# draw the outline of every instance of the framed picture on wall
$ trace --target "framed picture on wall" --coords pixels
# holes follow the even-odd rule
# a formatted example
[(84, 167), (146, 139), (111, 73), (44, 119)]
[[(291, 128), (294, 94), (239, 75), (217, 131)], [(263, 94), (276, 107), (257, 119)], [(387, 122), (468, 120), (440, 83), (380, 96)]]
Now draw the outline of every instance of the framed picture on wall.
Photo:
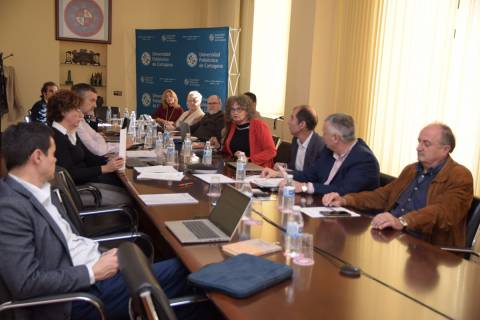
[(56, 22), (56, 40), (63, 40), (88, 42), (105, 43), (111, 43), (111, 11), (112, 7), (111, 0), (56, 0), (55, 4)]

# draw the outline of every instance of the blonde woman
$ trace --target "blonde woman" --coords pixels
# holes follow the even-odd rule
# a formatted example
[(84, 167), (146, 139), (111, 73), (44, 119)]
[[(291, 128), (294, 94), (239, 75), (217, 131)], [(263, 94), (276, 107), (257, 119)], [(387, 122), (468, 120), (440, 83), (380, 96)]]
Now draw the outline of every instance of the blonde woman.
[(168, 123), (171, 125), (173, 125), (183, 113), (183, 109), (178, 102), (178, 98), (175, 92), (171, 89), (167, 89), (162, 93), (161, 104), (156, 110), (152, 116), (156, 121), (157, 123), (165, 125)]

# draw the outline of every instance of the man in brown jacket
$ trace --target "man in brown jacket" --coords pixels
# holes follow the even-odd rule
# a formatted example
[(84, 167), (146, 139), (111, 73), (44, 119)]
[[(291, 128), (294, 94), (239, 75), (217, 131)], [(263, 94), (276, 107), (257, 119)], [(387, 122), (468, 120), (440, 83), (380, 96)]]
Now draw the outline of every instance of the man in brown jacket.
[(455, 149), (455, 138), (450, 128), (443, 124), (435, 123), (427, 126), (420, 132), (417, 145), (418, 162), (407, 166), (402, 172), (399, 177), (386, 186), (378, 188), (373, 191), (348, 194), (343, 197), (336, 193), (330, 193), (325, 195), (322, 200), (324, 205), (331, 206), (347, 206), (362, 210), (382, 210), (386, 211), (375, 216), (372, 221), (372, 227), (376, 229), (383, 229), (389, 227), (399, 230), (406, 228), (421, 235), (435, 245), (460, 246), (465, 246), (466, 224), (466, 217), (473, 198), (473, 179), (469, 170), (452, 159), (449, 154)]

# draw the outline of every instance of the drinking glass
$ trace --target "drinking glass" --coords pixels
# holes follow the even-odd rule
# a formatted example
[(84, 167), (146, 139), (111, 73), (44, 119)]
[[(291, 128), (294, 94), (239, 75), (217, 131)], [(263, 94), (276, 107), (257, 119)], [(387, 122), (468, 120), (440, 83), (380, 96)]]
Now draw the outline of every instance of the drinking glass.
[(293, 262), (298, 265), (305, 266), (310, 266), (314, 264), (313, 249), (313, 235), (308, 233), (304, 233), (300, 235), (300, 254), (293, 259)]
[(212, 206), (216, 206), (216, 204), (221, 194), (221, 189), (220, 178), (216, 176), (213, 176), (210, 183), (209, 188), (207, 195), (208, 196), (209, 196)]

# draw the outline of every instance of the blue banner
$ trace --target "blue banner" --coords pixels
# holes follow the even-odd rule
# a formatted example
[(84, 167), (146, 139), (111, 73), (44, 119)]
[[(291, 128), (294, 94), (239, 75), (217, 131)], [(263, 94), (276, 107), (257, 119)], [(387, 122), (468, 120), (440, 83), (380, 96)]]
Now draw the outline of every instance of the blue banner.
[(164, 90), (170, 88), (176, 92), (181, 106), (186, 110), (186, 97), (189, 91), (198, 90), (202, 95), (202, 110), (206, 110), (206, 99), (211, 95), (219, 95), (224, 103), (227, 96), (228, 91), (228, 47), (229, 27), (219, 28), (171, 29), (136, 30), (136, 81), (137, 103), (137, 114), (152, 114), (161, 103), (161, 95)]

